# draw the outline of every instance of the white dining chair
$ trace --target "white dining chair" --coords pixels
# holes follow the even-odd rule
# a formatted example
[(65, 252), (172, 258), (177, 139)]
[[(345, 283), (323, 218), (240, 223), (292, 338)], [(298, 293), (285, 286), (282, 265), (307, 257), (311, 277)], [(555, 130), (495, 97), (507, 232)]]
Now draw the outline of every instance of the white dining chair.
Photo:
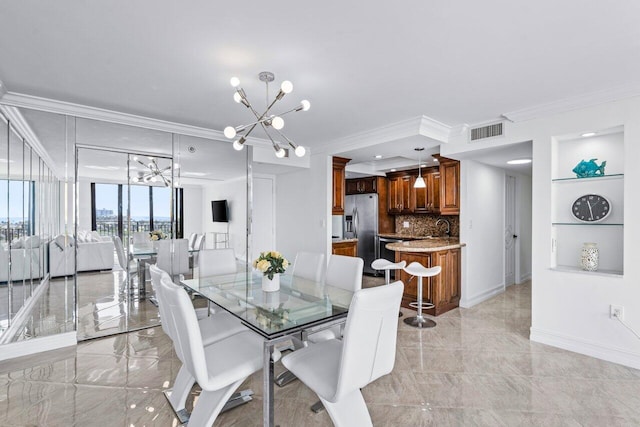
[(290, 353), (282, 358), (283, 365), (292, 372), (305, 384), (318, 395), (329, 414), (334, 425), (338, 427), (348, 427), (355, 426), (364, 427), (373, 426), (369, 412), (360, 389), (379, 378), (392, 372), (395, 363), (398, 320), (397, 316), (404, 287), (400, 280), (388, 286), (383, 286), (359, 290), (354, 296), (350, 305), (343, 340), (333, 339)]
[(131, 281), (130, 275), (131, 271), (135, 271), (137, 267), (137, 262), (134, 260), (129, 260), (126, 255), (122, 241), (119, 236), (112, 236), (112, 241), (113, 241), (119, 265), (125, 273), (124, 277), (120, 286), (120, 293), (127, 292), (127, 288), (129, 288), (129, 292), (132, 292), (132, 290), (128, 285)]
[(161, 270), (165, 271), (171, 276), (172, 280), (179, 282), (180, 276), (190, 272), (189, 263), (188, 239), (166, 239), (158, 241), (158, 250), (156, 264)]
[(193, 232), (189, 235), (188, 242), (189, 240), (189, 248), (190, 250), (194, 248), (194, 245), (197, 237), (197, 233)]
[(325, 264), (325, 257), (323, 253), (302, 252), (298, 252), (295, 259), (292, 270), (292, 276), (307, 279), (316, 282), (321, 282), (324, 276)]
[(234, 250), (231, 248), (227, 248), (223, 249), (203, 249), (199, 254), (198, 273), (199, 277), (204, 277), (218, 275), (232, 274), (237, 272), (237, 263)]
[[(237, 319), (225, 312), (221, 312), (214, 315), (204, 317), (198, 320), (202, 343), (206, 346), (235, 334), (249, 330)], [(190, 373), (188, 369), (183, 365), (180, 369), (175, 379), (173, 388), (164, 392), (167, 398), (183, 424), (189, 418), (185, 407), (187, 399), (196, 380)], [(167, 312), (169, 304), (166, 300), (161, 281), (164, 276), (167, 287), (180, 288), (171, 281), (169, 275), (154, 265), (150, 265), (150, 270), (152, 286), (157, 297), (162, 329), (173, 342), (177, 333), (170, 319), (170, 313)], [(252, 400), (253, 391), (247, 389), (231, 396), (222, 411), (227, 410)], [(182, 361), (182, 354), (177, 355)]]
[[(324, 284), (344, 289), (352, 292), (356, 292), (362, 288), (362, 278), (364, 262), (360, 257), (351, 257), (331, 254), (329, 258), (329, 263), (326, 270)], [(310, 343), (317, 343), (332, 339), (340, 338), (342, 334), (342, 328), (339, 324), (332, 327), (316, 331), (311, 330), (307, 331), (307, 342), (293, 340), (294, 351), (305, 347)], [(287, 369), (276, 377), (274, 381), (278, 386), (283, 387), (296, 379), (296, 376)], [(312, 406), (313, 412), (318, 412), (323, 409), (321, 403), (317, 403)]]
[(189, 297), (183, 288), (171, 285), (171, 282), (165, 274), (160, 281), (164, 302), (168, 305), (167, 315), (175, 334), (174, 344), (176, 351), (189, 375), (195, 379), (202, 390), (188, 421), (190, 427), (211, 426), (233, 393), (249, 376), (262, 368), (263, 340), (254, 333), (249, 331), (235, 334), (206, 346), (203, 343), (199, 323)]
[(205, 242), (205, 235), (198, 235), (195, 240), (192, 246), (190, 246), (190, 249), (194, 250), (194, 253), (189, 255), (189, 263), (191, 269), (198, 265), (199, 255), (200, 251), (204, 250)]

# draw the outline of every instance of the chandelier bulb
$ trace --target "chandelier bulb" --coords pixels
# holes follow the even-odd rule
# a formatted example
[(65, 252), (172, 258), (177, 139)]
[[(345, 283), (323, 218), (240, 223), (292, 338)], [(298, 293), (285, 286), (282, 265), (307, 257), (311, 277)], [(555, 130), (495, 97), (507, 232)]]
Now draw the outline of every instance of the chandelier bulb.
[(293, 89), (293, 85), (290, 81), (286, 80), (284, 81), (283, 81), (280, 88), (282, 92), (286, 94), (291, 93)]
[(301, 103), (302, 111), (308, 111), (310, 108), (310, 102), (307, 100), (302, 100)]
[(276, 116), (271, 119), (271, 125), (274, 129), (279, 130), (283, 128), (285, 123), (284, 124), (284, 120), (281, 117), (277, 116)]
[(151, 177), (150, 180), (151, 182), (155, 182), (157, 181), (157, 177), (155, 176)]
[(230, 83), (233, 88), (238, 87), (240, 83), (240, 81), (237, 77), (233, 77), (230, 79)]
[(226, 137), (229, 139), (233, 139), (236, 135), (236, 130), (234, 127), (228, 126), (229, 127), (225, 127), (224, 132), (225, 137)]
[(306, 154), (306, 150), (303, 146), (299, 145), (295, 148), (294, 153), (295, 151), (296, 156), (301, 157), (302, 157)]
[(281, 147), (280, 147), (276, 150), (275, 154), (277, 158), (283, 158), (285, 155), (286, 154), (284, 149)]
[(234, 101), (237, 103), (241, 103), (242, 99), (242, 97), (239, 92), (235, 92), (233, 96)]
[(138, 157), (137, 156), (133, 156), (132, 160), (133, 158), (133, 161), (138, 161)]
[(243, 142), (241, 142), (241, 139), (240, 139), (233, 142), (233, 147), (236, 151), (240, 151), (243, 150), (244, 144), (243, 146)]

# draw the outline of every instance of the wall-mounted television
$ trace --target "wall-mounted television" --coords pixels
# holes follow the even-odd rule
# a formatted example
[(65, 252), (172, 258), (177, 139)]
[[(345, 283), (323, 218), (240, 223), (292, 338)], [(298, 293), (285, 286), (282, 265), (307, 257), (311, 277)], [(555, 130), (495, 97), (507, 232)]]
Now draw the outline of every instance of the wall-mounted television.
[(229, 222), (228, 207), (227, 200), (217, 200), (211, 202), (212, 206), (212, 216), (213, 222)]

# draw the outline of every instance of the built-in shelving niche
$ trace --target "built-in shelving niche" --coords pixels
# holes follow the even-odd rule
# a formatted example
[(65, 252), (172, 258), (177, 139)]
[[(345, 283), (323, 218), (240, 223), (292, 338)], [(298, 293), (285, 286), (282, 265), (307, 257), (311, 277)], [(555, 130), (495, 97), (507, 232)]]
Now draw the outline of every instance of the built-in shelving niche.
[[(556, 138), (553, 143), (552, 186), (552, 253), (551, 268), (555, 270), (597, 275), (608, 275), (619, 276), (623, 275), (624, 209), (624, 136), (622, 126), (599, 132), (589, 138), (576, 135)], [(571, 211), (572, 204), (579, 197), (587, 194), (596, 194), (605, 196), (611, 202), (611, 212), (602, 222), (586, 223), (576, 220)], [(599, 249), (599, 269), (595, 272), (587, 272), (581, 269), (580, 264), (581, 249), (584, 242), (596, 242)], [(577, 178), (572, 171), (581, 160), (588, 161), (595, 158), (598, 165), (606, 160), (605, 175), (587, 178)]]

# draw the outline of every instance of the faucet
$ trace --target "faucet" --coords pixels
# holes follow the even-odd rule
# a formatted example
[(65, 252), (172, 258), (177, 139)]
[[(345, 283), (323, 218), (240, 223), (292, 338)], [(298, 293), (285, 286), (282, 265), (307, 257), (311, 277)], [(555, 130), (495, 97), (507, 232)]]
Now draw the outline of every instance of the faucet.
[(443, 218), (439, 218), (436, 222), (435, 224), (436, 228), (438, 226), (440, 222), (445, 222), (447, 226), (446, 232), (445, 233), (447, 237), (450, 237), (450, 224), (448, 220)]

